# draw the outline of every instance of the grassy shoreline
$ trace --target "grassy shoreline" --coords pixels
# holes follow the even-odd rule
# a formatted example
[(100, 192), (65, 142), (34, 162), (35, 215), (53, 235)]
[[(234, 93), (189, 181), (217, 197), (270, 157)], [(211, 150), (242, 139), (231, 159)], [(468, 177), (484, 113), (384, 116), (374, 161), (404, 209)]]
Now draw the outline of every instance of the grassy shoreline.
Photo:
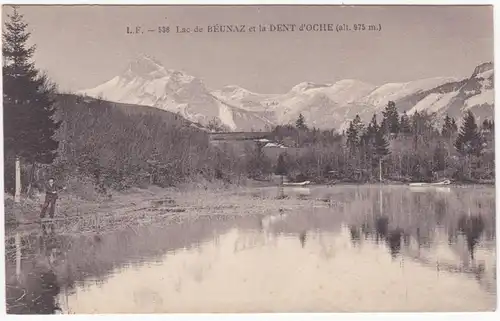
[[(93, 230), (92, 224), (100, 231), (118, 228), (122, 225), (133, 224), (169, 223), (173, 221), (189, 220), (203, 215), (214, 216), (266, 215), (272, 212), (276, 212), (282, 207), (295, 208), (305, 205), (301, 200), (290, 198), (278, 200), (273, 197), (249, 197), (248, 192), (252, 187), (244, 186), (225, 186), (218, 185), (209, 187), (189, 186), (184, 186), (176, 188), (161, 188), (153, 186), (144, 189), (132, 188), (123, 192), (114, 192), (111, 198), (101, 197), (91, 200), (82, 199), (70, 193), (62, 194), (58, 200), (56, 208), (55, 223), (63, 222), (67, 227), (68, 232), (81, 232), (87, 230)], [(6, 194), (5, 201), (5, 219), (6, 231), (29, 229), (40, 224), (39, 217), (40, 207), (43, 203), (43, 195), (30, 199), (23, 198), (19, 204), (15, 205), (11, 196)], [(76, 223), (85, 220), (85, 222)]]
[[(145, 224), (157, 223), (164, 224), (192, 219), (203, 215), (214, 216), (222, 215), (229, 216), (256, 215), (260, 216), (275, 213), (284, 209), (295, 209), (308, 206), (319, 200), (290, 197), (282, 199), (276, 199), (277, 193), (270, 192), (268, 196), (258, 195), (250, 192), (256, 188), (273, 188), (277, 185), (261, 182), (254, 182), (245, 185), (203, 184), (188, 184), (173, 188), (163, 188), (152, 186), (145, 188), (133, 188), (120, 192), (114, 192), (109, 196), (97, 196), (92, 199), (84, 199), (73, 193), (62, 193), (57, 203), (55, 221), (68, 225), (68, 232), (75, 233), (94, 230), (102, 232), (111, 228), (118, 228), (122, 225)], [(29, 229), (40, 224), (39, 218), (40, 208), (43, 203), (43, 193), (31, 199), (23, 198), (19, 204), (15, 205), (11, 195), (5, 195), (5, 221), (6, 231)], [(339, 183), (332, 186), (375, 185), (406, 185), (405, 183), (384, 182), (380, 183)], [(469, 186), (473, 184), (453, 184), (447, 186)], [(494, 184), (474, 184), (494, 187)], [(324, 184), (312, 184), (311, 187), (318, 186), (324, 186)]]

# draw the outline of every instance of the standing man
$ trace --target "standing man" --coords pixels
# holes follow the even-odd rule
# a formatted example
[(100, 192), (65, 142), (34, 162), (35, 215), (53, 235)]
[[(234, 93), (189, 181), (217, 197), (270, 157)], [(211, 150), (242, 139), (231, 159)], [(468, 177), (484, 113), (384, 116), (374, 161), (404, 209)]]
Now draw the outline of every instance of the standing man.
[(45, 186), (46, 195), (44, 204), (41, 212), (40, 217), (42, 220), (45, 216), (46, 211), (49, 206), (50, 206), (49, 213), (50, 218), (54, 217), (55, 208), (55, 204), (58, 197), (58, 191), (61, 190), (65, 190), (66, 188), (67, 187), (58, 188), (54, 183), (54, 179), (50, 178)]

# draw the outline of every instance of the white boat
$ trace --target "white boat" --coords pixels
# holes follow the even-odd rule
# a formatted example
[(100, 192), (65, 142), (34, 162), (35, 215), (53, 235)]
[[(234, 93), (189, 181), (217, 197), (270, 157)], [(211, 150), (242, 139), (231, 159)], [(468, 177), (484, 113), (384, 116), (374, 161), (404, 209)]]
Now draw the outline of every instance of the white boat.
[(306, 186), (310, 184), (312, 182), (308, 181), (303, 181), (305, 182), (286, 182), (282, 184), (285, 186)]
[(432, 183), (410, 183), (409, 186), (421, 187), (432, 186), (439, 186), (450, 185), (451, 183), (451, 181), (449, 180), (444, 180), (444, 181)]

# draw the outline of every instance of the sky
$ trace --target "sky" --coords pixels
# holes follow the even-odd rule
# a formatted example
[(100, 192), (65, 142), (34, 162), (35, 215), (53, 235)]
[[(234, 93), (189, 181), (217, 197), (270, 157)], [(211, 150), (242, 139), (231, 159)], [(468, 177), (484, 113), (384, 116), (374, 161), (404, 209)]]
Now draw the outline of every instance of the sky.
[[(469, 77), (478, 64), (493, 60), (493, 10), (490, 6), (264, 6), (22, 6), (19, 10), (24, 16), (31, 33), (31, 42), (38, 46), (34, 57), (37, 67), (47, 72), (50, 78), (64, 91), (75, 91), (94, 87), (122, 73), (131, 61), (141, 54), (152, 56), (169, 69), (180, 70), (202, 79), (209, 88), (218, 89), (226, 85), (238, 85), (258, 93), (284, 93), (300, 82), (332, 83), (344, 79), (356, 79), (376, 85), (392, 82), (404, 82), (424, 78), (441, 76), (462, 78)], [(382, 31), (346, 32), (303, 32), (207, 33), (208, 26), (232, 24), (242, 25), (285, 24), (350, 24), (381, 25)], [(127, 34), (127, 27), (133, 31), (136, 26), (157, 30), (161, 26), (170, 26), (170, 33)], [(174, 33), (177, 26), (187, 28), (204, 27), (204, 33)], [(12, 10), (4, 5), (2, 19)]]

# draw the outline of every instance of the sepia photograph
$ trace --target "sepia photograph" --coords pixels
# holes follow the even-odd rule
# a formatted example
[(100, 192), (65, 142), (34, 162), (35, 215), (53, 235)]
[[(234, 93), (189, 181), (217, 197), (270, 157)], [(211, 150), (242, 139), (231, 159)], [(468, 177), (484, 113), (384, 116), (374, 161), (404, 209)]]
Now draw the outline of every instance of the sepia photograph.
[(5, 256), (5, 307), (7, 314), (146, 314), (187, 313), (492, 312), (497, 310), (494, 103), (494, 5), (92, 5), (2, 5), (3, 208)]

